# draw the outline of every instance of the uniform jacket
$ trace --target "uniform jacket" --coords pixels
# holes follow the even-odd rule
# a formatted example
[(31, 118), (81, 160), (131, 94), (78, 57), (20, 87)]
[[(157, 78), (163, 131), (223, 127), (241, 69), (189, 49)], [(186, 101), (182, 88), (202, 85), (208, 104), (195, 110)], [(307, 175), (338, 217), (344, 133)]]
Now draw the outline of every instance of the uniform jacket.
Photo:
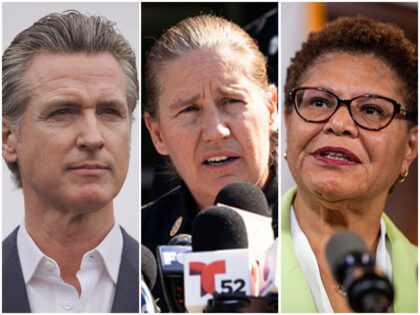
[[(2, 313), (27, 313), (31, 312), (27, 294), (20, 263), (17, 246), (17, 232), (19, 228), (18, 226), (3, 242), (2, 248), (3, 252), (2, 267), (3, 267), (2, 276)], [(115, 291), (114, 299), (111, 312), (116, 313), (139, 313), (139, 243), (133, 238), (121, 227), (123, 238), (123, 248), (118, 279)]]
[[(282, 198), (281, 211), (282, 215), (281, 236), (281, 259), (282, 263), (281, 272), (281, 312), (294, 313), (316, 313), (317, 311), (311, 292), (303, 272), (297, 259), (295, 253), (290, 231), (290, 207), (296, 192), (296, 187), (286, 193)], [(417, 313), (418, 295), (417, 291), (418, 289), (416, 272), (417, 266), (417, 247), (411, 244), (408, 240), (384, 213), (382, 216), (386, 225), (386, 236), (390, 241), (392, 252), (391, 256), (393, 268), (393, 284), (395, 292), (395, 296), (393, 308), (394, 312), (403, 313)]]

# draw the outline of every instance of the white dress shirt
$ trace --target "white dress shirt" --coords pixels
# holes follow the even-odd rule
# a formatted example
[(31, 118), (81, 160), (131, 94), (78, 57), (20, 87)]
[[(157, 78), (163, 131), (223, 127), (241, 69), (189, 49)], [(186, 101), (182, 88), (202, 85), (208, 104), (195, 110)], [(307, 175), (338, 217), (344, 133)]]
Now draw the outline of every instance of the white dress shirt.
[[(303, 272), (307, 281), (319, 313), (332, 313), (334, 312), (323, 284), (315, 255), (306, 236), (300, 227), (295, 214), (293, 206), (291, 206), (291, 235), (296, 255)], [(376, 266), (380, 268), (388, 277), (392, 282), (392, 262), (386, 244), (386, 227), (382, 217), (380, 222), (381, 228), (376, 255)]]
[(99, 312), (103, 313), (111, 311), (120, 264), (123, 245), (123, 239), (121, 229), (115, 223), (111, 230), (98, 246), (84, 254), (77, 276), (81, 287), (80, 297), (75, 287), (61, 280), (59, 266), (55, 261), (42, 253), (28, 233), (23, 222), (18, 230), (17, 241), (17, 246), (30, 306), (32, 312), (44, 312), (48, 313), (57, 312), (61, 313), (72, 312)]

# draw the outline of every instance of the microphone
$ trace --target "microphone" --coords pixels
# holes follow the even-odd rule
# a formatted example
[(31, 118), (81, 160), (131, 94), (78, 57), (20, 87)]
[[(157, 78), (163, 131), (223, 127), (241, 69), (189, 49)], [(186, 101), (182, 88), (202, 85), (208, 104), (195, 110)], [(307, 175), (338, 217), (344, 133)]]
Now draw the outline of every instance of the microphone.
[(192, 244), (192, 239), (191, 235), (187, 234), (179, 234), (175, 236), (168, 242), (168, 245), (181, 246), (191, 246)]
[(153, 289), (156, 280), (157, 272), (156, 261), (153, 255), (149, 249), (143, 245), (141, 245), (141, 253), (142, 257), (141, 262), (141, 279), (140, 283), (141, 301), (141, 313), (156, 313), (156, 307), (153, 296), (150, 291)]
[(234, 182), (229, 184), (228, 184), (221, 189), (217, 195), (214, 202), (215, 205), (222, 204), (241, 209), (249, 211), (260, 215), (269, 216), (270, 213), (266, 197), (260, 188), (248, 182)]
[(185, 306), (189, 312), (202, 312), (215, 292), (224, 293), (235, 293), (241, 295), (250, 295), (252, 290), (251, 267), (252, 261), (249, 253), (247, 235), (245, 225), (240, 215), (230, 208), (218, 206), (213, 206), (203, 210), (196, 216), (192, 226), (192, 252), (185, 254), (184, 267)]
[(184, 254), (190, 252), (191, 252), (191, 235), (185, 234), (180, 234), (175, 236), (169, 241), (168, 245), (158, 246), (156, 251), (157, 255), (158, 266), (164, 298), (168, 307), (170, 312), (186, 313), (186, 309), (184, 303), (184, 285), (183, 281), (184, 263)]
[(241, 217), (235, 212), (228, 208), (220, 206), (214, 206), (206, 209), (199, 213), (193, 221), (192, 230), (192, 248), (193, 252), (232, 249), (248, 248), (248, 240), (245, 225)]
[(344, 230), (333, 235), (327, 244), (326, 249), (326, 257), (331, 270), (337, 282), (344, 287), (347, 293), (349, 304), (355, 312), (368, 312), (372, 313), (379, 312), (387, 312), (393, 301), (394, 293), (392, 286), (385, 274), (375, 267), (375, 260), (360, 236), (353, 232), (348, 230)]
[(219, 192), (215, 199), (215, 204), (219, 205), (228, 206), (240, 214), (246, 225), (249, 244), (249, 248), (254, 257), (259, 257), (258, 262), (260, 264), (259, 287), (253, 287), (253, 295), (266, 296), (273, 294), (278, 295), (279, 277), (279, 268), (277, 268), (277, 255), (278, 243), (272, 241), (278, 236), (278, 203), (274, 206), (271, 220), (266, 216), (270, 214), (269, 207), (265, 195), (260, 188), (248, 182), (235, 182), (227, 185)]
[(142, 243), (141, 248), (141, 268), (142, 276), (147, 286), (152, 290), (155, 284), (155, 283), (157, 276), (157, 270), (156, 261), (154, 256), (150, 250), (145, 246)]
[(241, 216), (245, 224), (249, 244), (249, 248), (256, 256), (260, 256), (264, 255), (265, 250), (269, 248), (273, 242), (274, 239), (272, 229), (272, 220), (270, 217), (270, 212), (266, 198), (260, 188), (248, 182), (235, 182), (227, 185), (219, 191), (214, 201), (215, 205), (220, 206), (228, 207), (232, 209)]
[(273, 208), (272, 219), (272, 227), (275, 240), (278, 236), (278, 216), (279, 212), (278, 203), (278, 199), (277, 199), (274, 204)]
[(278, 252), (279, 242), (277, 238), (270, 247), (269, 247), (265, 253), (264, 259), (261, 262), (261, 270), (262, 274), (261, 279), (262, 277), (260, 292), (259, 290), (259, 295), (264, 296), (269, 295), (272, 293), (278, 294), (279, 283), (280, 277), (279, 272), (280, 270), (277, 257)]

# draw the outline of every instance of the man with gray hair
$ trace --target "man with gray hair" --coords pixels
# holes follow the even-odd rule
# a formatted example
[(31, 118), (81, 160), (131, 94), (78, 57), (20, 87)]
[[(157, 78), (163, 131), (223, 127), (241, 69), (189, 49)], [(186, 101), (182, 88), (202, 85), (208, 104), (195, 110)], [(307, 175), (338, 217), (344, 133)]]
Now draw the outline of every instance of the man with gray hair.
[(138, 85), (135, 54), (129, 44), (114, 28), (113, 22), (99, 16), (88, 16), (75, 11), (67, 11), (62, 14), (49, 14), (16, 36), (4, 53), (2, 73), (3, 85), (2, 154), (19, 187), (23, 190), (25, 206), (25, 220), (3, 242), (3, 312), (139, 312), (139, 264), (138, 243), (114, 222), (113, 200), (119, 192), (127, 175), (130, 151), (130, 138), (132, 114), (138, 100)]

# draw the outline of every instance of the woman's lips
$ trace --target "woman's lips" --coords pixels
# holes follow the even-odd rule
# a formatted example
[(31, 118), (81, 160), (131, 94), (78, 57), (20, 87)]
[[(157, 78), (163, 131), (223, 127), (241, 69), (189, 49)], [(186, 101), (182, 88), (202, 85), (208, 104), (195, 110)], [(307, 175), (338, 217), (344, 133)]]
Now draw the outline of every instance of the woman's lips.
[(329, 164), (336, 165), (356, 165), (361, 163), (360, 159), (352, 152), (344, 148), (338, 147), (323, 147), (318, 149), (312, 153), (315, 159)]
[(203, 164), (204, 166), (214, 168), (222, 168), (228, 166), (229, 166), (233, 163), (238, 159), (238, 156), (236, 156), (229, 154), (215, 154), (217, 155), (212, 155), (203, 160)]

